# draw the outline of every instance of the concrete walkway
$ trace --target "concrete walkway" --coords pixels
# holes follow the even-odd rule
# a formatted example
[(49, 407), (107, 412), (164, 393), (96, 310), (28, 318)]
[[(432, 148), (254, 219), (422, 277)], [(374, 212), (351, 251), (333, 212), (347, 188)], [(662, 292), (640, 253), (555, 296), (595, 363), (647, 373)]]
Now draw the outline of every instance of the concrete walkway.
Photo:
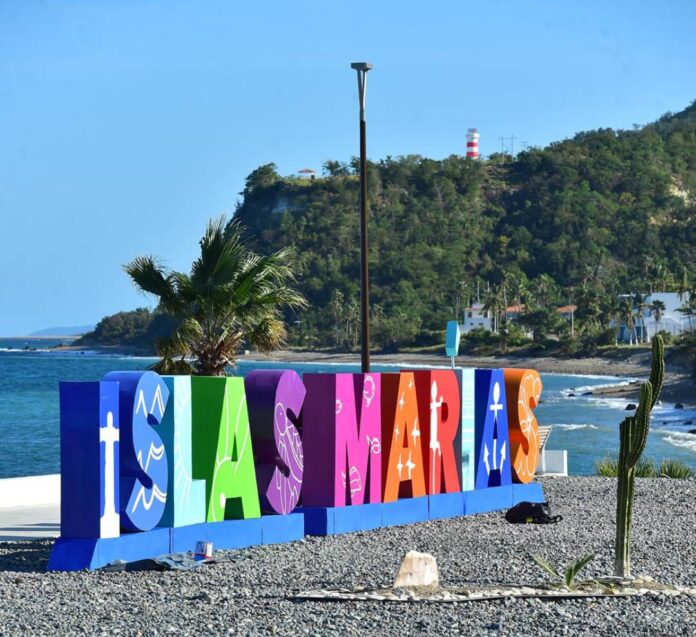
[(59, 536), (60, 528), (60, 475), (51, 475), (4, 479), (0, 480), (0, 541), (17, 541), (55, 537)]
[(60, 532), (60, 505), (36, 505), (29, 506), (6, 508), (0, 508), (0, 542), (9, 541), (17, 541), (33, 539), (57, 537)]

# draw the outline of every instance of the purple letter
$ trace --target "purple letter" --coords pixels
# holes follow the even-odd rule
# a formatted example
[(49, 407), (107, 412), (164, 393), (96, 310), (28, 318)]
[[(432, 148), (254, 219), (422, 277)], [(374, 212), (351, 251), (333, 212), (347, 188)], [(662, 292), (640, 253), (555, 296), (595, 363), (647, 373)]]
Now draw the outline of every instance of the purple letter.
[(303, 448), (301, 439), (295, 424), (299, 418), (306, 392), (301, 379), (294, 370), (255, 370), (245, 378), (245, 386), (261, 505), (263, 512), (288, 514), (298, 505), (303, 479)]

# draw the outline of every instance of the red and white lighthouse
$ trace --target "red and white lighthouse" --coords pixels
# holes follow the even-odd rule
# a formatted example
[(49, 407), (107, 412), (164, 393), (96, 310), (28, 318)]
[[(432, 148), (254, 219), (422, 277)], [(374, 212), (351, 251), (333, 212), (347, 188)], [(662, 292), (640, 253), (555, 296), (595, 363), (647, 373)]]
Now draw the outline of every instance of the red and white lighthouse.
[(479, 138), (480, 136), (476, 128), (469, 128), (467, 131), (467, 149), (466, 156), (467, 158), (478, 159), (479, 155)]

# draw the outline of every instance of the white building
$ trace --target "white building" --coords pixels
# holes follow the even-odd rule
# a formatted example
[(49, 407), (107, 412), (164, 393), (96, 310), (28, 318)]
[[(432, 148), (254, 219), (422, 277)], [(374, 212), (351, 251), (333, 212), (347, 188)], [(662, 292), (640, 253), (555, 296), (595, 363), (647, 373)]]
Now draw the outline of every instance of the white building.
[[(625, 319), (622, 318), (618, 325), (618, 331), (617, 338), (619, 342), (630, 342), (636, 339), (640, 341), (650, 341), (657, 332), (664, 331), (676, 336), (690, 329), (688, 317), (677, 309), (687, 304), (689, 300), (688, 294), (681, 299), (677, 293), (654, 293), (643, 297), (642, 307), (634, 306), (634, 322), (635, 328), (632, 333), (627, 327)], [(655, 301), (659, 301), (666, 307), (661, 313), (660, 321), (656, 321), (655, 312), (650, 308)], [(633, 299), (634, 295), (620, 295), (620, 299)], [(612, 321), (611, 326), (617, 325)]]
[(491, 317), (488, 311), (483, 309), (483, 304), (479, 303), (474, 303), (473, 305), (464, 309), (463, 321), (460, 325), (460, 333), (465, 334), (473, 330), (474, 329), (482, 327), (488, 331), (492, 331), (492, 322)]

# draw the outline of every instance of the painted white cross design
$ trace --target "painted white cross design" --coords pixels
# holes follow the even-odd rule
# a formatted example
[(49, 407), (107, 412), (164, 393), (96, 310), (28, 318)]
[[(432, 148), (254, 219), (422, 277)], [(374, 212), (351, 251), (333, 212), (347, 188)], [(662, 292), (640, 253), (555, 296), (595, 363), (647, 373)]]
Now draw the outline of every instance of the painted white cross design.
[(105, 442), (104, 471), (104, 512), (100, 519), (100, 537), (118, 537), (120, 528), (120, 517), (115, 510), (115, 445), (120, 439), (120, 430), (113, 425), (113, 414), (110, 410), (106, 415), (106, 427), (100, 427), (100, 442)]
[[(504, 409), (504, 405), (500, 403), (500, 395), (501, 391), (499, 382), (495, 382), (493, 389), (493, 404), (488, 408), (494, 413), (494, 422), (497, 428), (498, 415), (500, 411)], [(493, 469), (498, 470), (497, 461), (497, 438), (493, 438)], [(506, 456), (506, 446), (504, 441), (500, 451), (500, 469), (502, 470)], [(487, 473), (490, 474), (490, 469), (488, 459), (488, 450), (487, 446), (484, 446), (484, 463), (487, 469)]]

